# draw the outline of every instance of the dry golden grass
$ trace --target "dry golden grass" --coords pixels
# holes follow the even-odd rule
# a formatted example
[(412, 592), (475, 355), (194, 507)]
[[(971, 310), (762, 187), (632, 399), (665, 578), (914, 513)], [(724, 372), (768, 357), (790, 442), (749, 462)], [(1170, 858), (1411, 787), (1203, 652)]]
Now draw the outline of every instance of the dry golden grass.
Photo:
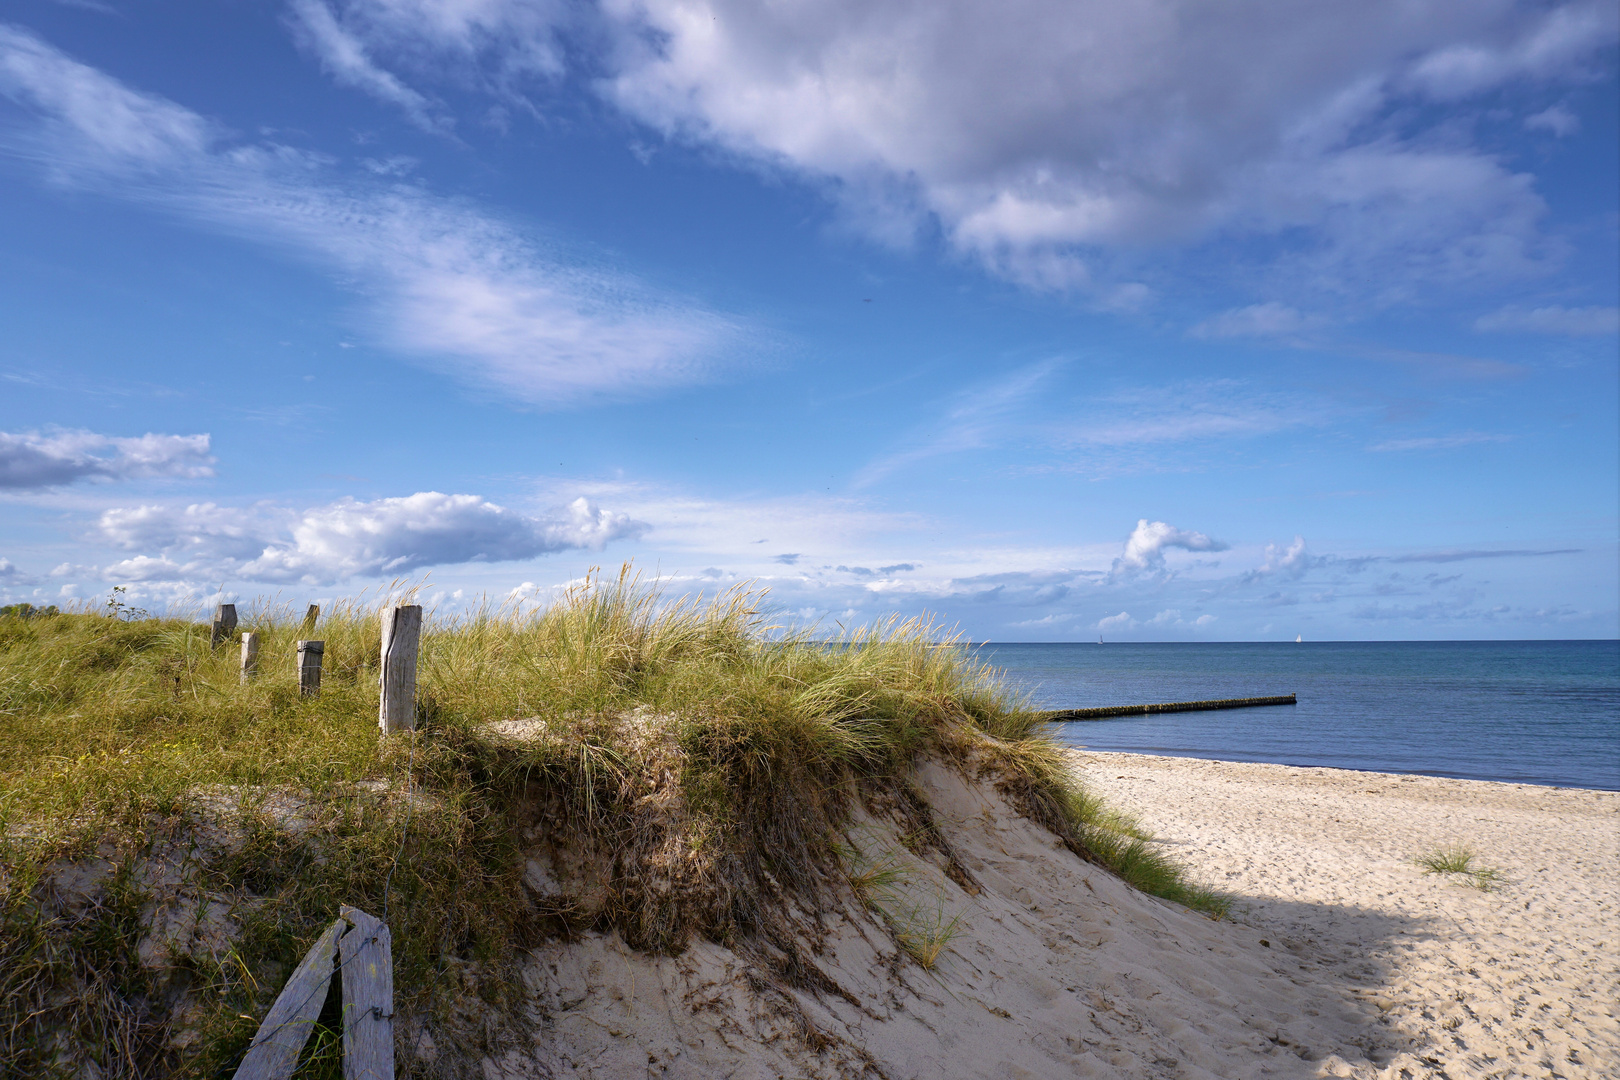
[[(244, 1048), (280, 979), (343, 902), (383, 914), (393, 930), (402, 1018), (443, 1010), (449, 969), (461, 972), (452, 992), (502, 999), (514, 951), (547, 935), (614, 926), (636, 947), (676, 952), (695, 934), (735, 944), (773, 933), (789, 895), (810, 906), (848, 884), (834, 843), (860, 791), (901, 787), (920, 754), (992, 769), (1026, 809), (1082, 853), (1149, 891), (1218, 913), (1220, 898), (1193, 888), (1133, 830), (1080, 789), (1037, 715), (930, 622), (897, 620), (829, 642), (771, 625), (758, 591), (669, 600), (625, 570), (613, 579), (590, 578), (541, 611), (499, 606), (428, 622), (421, 648), (417, 734), (379, 739), (376, 717), (380, 603), (341, 602), (307, 630), (300, 611), (271, 604), (245, 609), (240, 629), (261, 634), (261, 676), (242, 685), (235, 644), (211, 650), (207, 625), (183, 619), (127, 618), (129, 611), (0, 617), (0, 1075), (34, 1075), (92, 1060), (103, 1076), (218, 1076)], [(153, 970), (134, 954), (153, 898), (142, 867), (177, 849), (194, 852), (187, 889), (252, 896), (229, 948)], [(532, 908), (521, 885), (520, 828), (539, 819), (612, 858), (606, 902), (587, 917)], [(292, 643), (305, 635), (326, 640), (322, 695), (298, 697)], [(74, 908), (55, 899), (53, 877), (68, 865), (104, 868), (93, 903)], [(907, 949), (930, 964), (950, 934), (929, 932)], [(521, 742), (491, 737), (495, 721), (526, 721)], [(176, 995), (195, 1006), (177, 1020)]]

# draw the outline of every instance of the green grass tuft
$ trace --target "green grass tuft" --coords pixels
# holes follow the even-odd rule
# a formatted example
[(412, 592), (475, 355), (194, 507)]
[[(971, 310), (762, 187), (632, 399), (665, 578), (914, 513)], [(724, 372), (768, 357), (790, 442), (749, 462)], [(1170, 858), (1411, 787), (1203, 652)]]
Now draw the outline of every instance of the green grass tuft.
[(1499, 869), (1484, 867), (1476, 864), (1477, 854), (1466, 845), (1454, 844), (1432, 850), (1416, 857), (1413, 862), (1424, 868), (1425, 874), (1438, 874), (1455, 875), (1463, 879), (1468, 884), (1483, 891), (1491, 891), (1506, 883), (1506, 877)]

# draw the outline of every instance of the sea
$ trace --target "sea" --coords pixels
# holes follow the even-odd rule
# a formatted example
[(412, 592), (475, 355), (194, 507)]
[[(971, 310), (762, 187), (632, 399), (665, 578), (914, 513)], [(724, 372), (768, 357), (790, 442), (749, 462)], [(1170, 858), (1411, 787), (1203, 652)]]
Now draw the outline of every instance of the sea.
[(1403, 773), (1620, 791), (1620, 640), (1563, 641), (1196, 643), (985, 643), (974, 650), (1038, 708), (1057, 709), (1296, 694), (1297, 705), (1146, 715), (1057, 724), (1060, 739), (1097, 750)]

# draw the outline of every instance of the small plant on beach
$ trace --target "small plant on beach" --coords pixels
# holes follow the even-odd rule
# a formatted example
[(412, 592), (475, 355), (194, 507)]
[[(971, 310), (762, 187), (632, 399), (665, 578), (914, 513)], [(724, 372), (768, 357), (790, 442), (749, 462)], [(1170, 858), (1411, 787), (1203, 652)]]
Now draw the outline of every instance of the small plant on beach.
[(1426, 874), (1457, 875), (1468, 884), (1483, 891), (1490, 891), (1505, 883), (1505, 875), (1498, 869), (1481, 866), (1476, 863), (1477, 854), (1467, 846), (1459, 843), (1438, 848), (1417, 857), (1414, 861), (1423, 868)]
[[(904, 853), (892, 847), (881, 847), (874, 857), (853, 843), (837, 845), (836, 850), (846, 865), (850, 884), (861, 902), (888, 925), (901, 949), (926, 970), (932, 971), (943, 953), (965, 928), (962, 914), (947, 914), (945, 900), (934, 883), (927, 880), (926, 871), (914, 866)], [(903, 845), (915, 842), (917, 837), (902, 837)]]

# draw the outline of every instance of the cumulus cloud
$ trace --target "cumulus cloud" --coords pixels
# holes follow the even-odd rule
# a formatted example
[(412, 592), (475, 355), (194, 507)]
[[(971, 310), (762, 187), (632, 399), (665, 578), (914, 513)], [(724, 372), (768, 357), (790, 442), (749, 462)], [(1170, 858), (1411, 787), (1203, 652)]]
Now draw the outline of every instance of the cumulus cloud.
[(210, 436), (206, 434), (186, 436), (149, 433), (138, 437), (115, 437), (83, 430), (55, 430), (47, 432), (0, 432), (0, 490), (25, 491), (57, 487), (83, 480), (114, 481), (161, 477), (195, 478), (212, 476), (215, 459), (209, 454)]
[(763, 6), (740, 0), (606, 0), (604, 11), (640, 37), (624, 41), (607, 92), (623, 109), (677, 137), (723, 146), (743, 156), (828, 178), (846, 198), (937, 221), (952, 244), (1017, 279), (1088, 285), (1088, 249), (1195, 238), (1215, 229), (1269, 236), (1300, 228), (1334, 257), (1365, 264), (1377, 253), (1416, 272), (1450, 276), (1520, 270), (1532, 254), (1541, 204), (1528, 185), (1483, 151), (1398, 134), (1383, 121), (1396, 108), (1487, 92), (1516, 80), (1556, 80), (1585, 70), (1614, 37), (1610, 4), (1572, 4), (1546, 11), (1507, 2), (1414, 9), (1393, 0), (1353, 6), (1259, 3), (1189, 15), (1174, 4), (1020, 0), (998, 5), (940, 0), (795, 0)]
[(1478, 331), (1535, 333), (1571, 336), (1599, 336), (1620, 333), (1620, 307), (1608, 306), (1567, 307), (1552, 305), (1528, 309), (1510, 305), (1476, 320), (1474, 327)]
[(636, 393), (706, 377), (740, 331), (731, 320), (661, 293), (625, 274), (572, 260), (462, 201), (434, 197), (419, 186), (340, 176), (328, 162), (281, 145), (236, 143), (201, 116), (169, 100), (139, 91), (69, 57), (27, 32), (0, 24), (0, 94), (23, 106), (25, 120), (0, 129), (0, 150), (36, 164), (55, 182), (146, 205), (204, 227), (274, 247), (329, 270), (363, 298), (371, 331), (382, 344), (463, 377), (540, 405), (560, 405), (605, 394)]
[(1310, 569), (1322, 562), (1307, 550), (1305, 539), (1297, 534), (1286, 548), (1269, 542), (1266, 546), (1262, 565), (1244, 575), (1244, 581), (1249, 582), (1268, 577), (1280, 577), (1298, 580)]
[(0, 557), (0, 582), (7, 583), (14, 583), (20, 581), (22, 574), (7, 558)]
[(1096, 624), (1098, 630), (1106, 632), (1132, 628), (1136, 625), (1136, 620), (1125, 610), (1115, 615), (1103, 617)]
[(639, 536), (649, 527), (625, 514), (606, 511), (583, 496), (549, 517), (529, 517), (473, 495), (421, 492), (410, 496), (362, 502), (350, 498), (302, 511), (264, 505), (240, 509), (200, 503), (184, 507), (147, 506), (108, 510), (99, 521), (101, 535), (116, 546), (144, 552), (105, 568), (102, 575), (110, 580), (151, 581), (230, 577), (249, 581), (329, 584), (357, 577), (403, 574), (438, 565), (525, 560), (568, 549), (600, 549), (611, 540)]
[[(1527, 176), (1511, 173), (1492, 151), (1423, 121), (1423, 106), (1489, 94), (1517, 84), (1580, 81), (1599, 74), (1617, 30), (1614, 6), (1602, 0), (1546, 5), (1520, 0), (1420, 6), (1385, 0), (1347, 6), (1270, 0), (1193, 11), (1170, 0), (1123, 4), (1094, 0), (878, 0), (779, 0), (600, 0), (594, 5), (504, 0), (334, 0), (327, 17), (346, 35), (422, 79), (486, 86), (509, 98), (526, 75), (552, 80), (572, 61), (620, 109), (674, 138), (723, 148), (739, 158), (820, 181), (857, 225), (892, 243), (932, 228), (994, 272), (1035, 289), (1086, 289), (1104, 308), (1139, 305), (1150, 290), (1110, 272), (1109, 250), (1236, 233), (1274, 245), (1283, 282), (1307, 270), (1330, 292), (1357, 283), (1397, 296), (1422, 284), (1530, 273), (1559, 250), (1538, 234), (1544, 207)], [(576, 40), (606, 45), (570, 59), (561, 44), (570, 28)], [(414, 102), (379, 81), (372, 91), (410, 112)]]
[(1166, 572), (1165, 552), (1169, 549), (1180, 549), (1190, 551), (1225, 551), (1228, 545), (1197, 532), (1179, 529), (1161, 521), (1150, 522), (1141, 518), (1127, 541), (1122, 555), (1113, 561), (1110, 577), (1117, 578), (1147, 574), (1160, 575)]

